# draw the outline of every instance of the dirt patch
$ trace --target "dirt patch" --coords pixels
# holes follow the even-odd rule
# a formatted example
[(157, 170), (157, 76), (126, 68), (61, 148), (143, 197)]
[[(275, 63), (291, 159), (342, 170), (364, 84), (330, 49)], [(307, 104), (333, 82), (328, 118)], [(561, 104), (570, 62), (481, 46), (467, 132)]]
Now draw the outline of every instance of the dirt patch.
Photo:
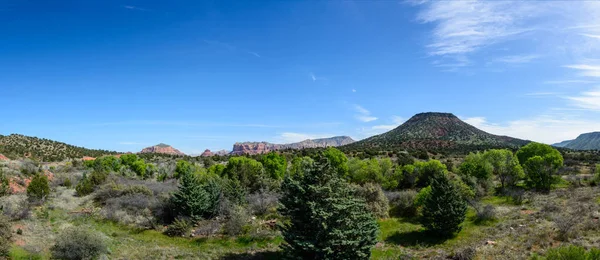
[(1, 154), (0, 155), (0, 161), (9, 161), (10, 159), (5, 156)]

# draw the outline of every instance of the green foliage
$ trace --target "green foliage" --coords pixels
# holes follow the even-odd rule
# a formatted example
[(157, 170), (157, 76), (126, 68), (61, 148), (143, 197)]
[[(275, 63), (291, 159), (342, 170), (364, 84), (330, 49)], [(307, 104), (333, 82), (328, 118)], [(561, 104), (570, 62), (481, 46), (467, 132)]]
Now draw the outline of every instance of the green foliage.
[(356, 188), (356, 195), (361, 198), (365, 200), (367, 209), (377, 218), (385, 218), (389, 217), (389, 204), (388, 200), (383, 192), (382, 188), (377, 184), (371, 183), (367, 183), (363, 185)]
[(203, 180), (194, 174), (186, 174), (181, 177), (178, 190), (171, 197), (171, 201), (176, 214), (183, 217), (188, 217), (197, 220), (204, 218), (209, 218), (216, 215), (218, 207), (218, 203), (222, 192), (218, 181), (213, 178), (210, 178)]
[(70, 178), (66, 178), (63, 183), (63, 186), (67, 188), (71, 188), (72, 187), (72, 183)]
[(415, 202), (417, 194), (417, 192), (413, 190), (403, 190), (396, 193), (392, 198), (388, 198), (390, 202), (390, 213), (392, 216), (407, 217), (413, 217), (417, 215), (417, 207)]
[(524, 173), (522, 168), (517, 157), (513, 153), (512, 151), (503, 149), (503, 150), (495, 149), (497, 150), (489, 150), (485, 152), (484, 157), (485, 161), (488, 162), (491, 167), (493, 172), (499, 179), (503, 188), (514, 187), (518, 181), (524, 177)]
[(0, 214), (0, 258), (8, 256), (11, 245), (10, 241), (12, 237), (12, 229), (11, 224), (8, 218), (2, 214)]
[(427, 186), (427, 187), (421, 189), (416, 195), (414, 202), (415, 206), (420, 207), (424, 206), (426, 201), (430, 197), (432, 189), (431, 186)]
[(416, 162), (414, 165), (414, 169), (418, 175), (417, 183), (417, 187), (424, 187), (429, 186), (432, 178), (437, 175), (446, 174), (447, 172), (446, 166), (437, 160), (431, 160), (426, 162)]
[(91, 179), (85, 174), (84, 174), (82, 179), (80, 180), (75, 189), (76, 191), (77, 196), (85, 196), (91, 194), (94, 190), (95, 185), (93, 183)]
[(190, 225), (189, 221), (183, 218), (177, 218), (172, 224), (168, 226), (164, 233), (169, 236), (173, 237), (178, 236), (182, 237), (187, 236), (191, 229), (191, 225)]
[(350, 180), (355, 183), (362, 184), (369, 182), (378, 183), (382, 183), (384, 180), (382, 173), (381, 167), (377, 159), (363, 160), (356, 158), (351, 158), (348, 162), (348, 167)]
[(138, 156), (134, 154), (124, 154), (120, 156), (121, 163), (124, 165), (129, 166), (133, 165), (134, 162), (138, 160)]
[(292, 161), (292, 163), (289, 172), (290, 176), (293, 177), (302, 176), (302, 175), (307, 168), (313, 167), (314, 163), (314, 161), (312, 158), (308, 157), (304, 156), (306, 157), (295, 157)]
[(0, 197), (5, 196), (9, 194), (9, 187), (10, 189), (9, 182), (9, 178), (6, 176), (5, 175), (1, 168), (0, 169)]
[(93, 161), (93, 167), (95, 171), (104, 172), (117, 172), (120, 170), (121, 166), (121, 161), (120, 159), (113, 156), (105, 156), (97, 158)]
[[(552, 248), (547, 251), (544, 259), (549, 260), (595, 260), (600, 259), (600, 249), (593, 248), (586, 252), (586, 250), (582, 247), (571, 245), (567, 246), (564, 246), (556, 248)], [(539, 257), (535, 256), (531, 259), (539, 259)]]
[(207, 168), (207, 171), (209, 174), (213, 174), (218, 176), (222, 176), (225, 168), (225, 166), (221, 164), (214, 164)]
[(483, 179), (483, 180), (491, 178), (493, 174), (493, 166), (487, 161), (482, 153), (471, 153), (466, 156), (463, 162), (459, 167), (459, 172), (464, 176), (472, 176), (478, 179)]
[(400, 187), (410, 189), (416, 188), (418, 180), (419, 180), (418, 172), (415, 167), (415, 166), (409, 164), (397, 169), (397, 171), (401, 172), (402, 176), (400, 183)]
[(16, 134), (12, 134), (8, 136), (4, 136), (0, 135), (0, 153), (10, 158), (22, 158), (24, 154), (29, 154), (31, 159), (47, 162), (54, 162), (74, 158), (81, 158), (85, 156), (98, 157), (108, 154), (117, 154), (114, 151), (94, 150), (74, 146), (63, 143), (41, 138), (27, 136)]
[(320, 158), (315, 166), (307, 169), (303, 174), (293, 178), (287, 177), (282, 185), (283, 195), (280, 201), (279, 212), (288, 219), (281, 227), (285, 243), (281, 246), (284, 252), (290, 259), (369, 259), (372, 247), (377, 243), (378, 226), (373, 216), (367, 209), (363, 200), (355, 197), (353, 189), (341, 177), (338, 161), (332, 164), (325, 158)]
[(230, 179), (237, 180), (244, 187), (248, 189), (250, 193), (260, 190), (264, 184), (261, 180), (264, 174), (264, 170), (262, 164), (255, 160), (249, 158), (243, 157), (231, 157), (226, 167), (223, 172), (223, 175)]
[(136, 175), (142, 178), (146, 178), (147, 166), (144, 160), (142, 159), (139, 160), (137, 160), (131, 165), (130, 166), (131, 170), (136, 173)]
[(195, 172), (195, 166), (187, 161), (183, 160), (178, 160), (176, 164), (175, 172), (173, 177), (177, 179), (181, 178), (186, 175), (189, 175)]
[(333, 167), (340, 177), (345, 178), (347, 178), (349, 173), (348, 164), (348, 159), (344, 153), (337, 149), (332, 147), (329, 147), (322, 152), (322, 155), (326, 158), (327, 158), (332, 167)]
[(466, 215), (467, 205), (459, 190), (450, 180), (445, 174), (438, 174), (431, 177), (431, 192), (424, 200), (422, 212), (421, 222), (424, 227), (433, 232), (442, 236), (449, 236), (461, 230), (461, 225), (464, 220)]
[(533, 142), (519, 149), (516, 155), (518, 159), (525, 171), (527, 179), (527, 183), (529, 187), (542, 191), (549, 191), (554, 180), (554, 175), (560, 167), (562, 167), (564, 159), (563, 158), (559, 151), (546, 144), (534, 143)]
[(50, 189), (48, 179), (45, 175), (41, 174), (36, 174), (32, 179), (28, 187), (27, 188), (27, 194), (30, 199), (37, 200), (43, 200), (49, 195), (50, 191)]
[(281, 155), (274, 152), (272, 152), (265, 155), (261, 158), (261, 162), (267, 175), (271, 178), (277, 180), (282, 179), (285, 175), (287, 168), (287, 162), (285, 157)]
[(107, 252), (107, 246), (101, 235), (80, 227), (71, 227), (61, 232), (56, 239), (56, 244), (51, 249), (52, 257), (56, 259), (70, 259), (74, 260), (85, 259), (92, 259)]

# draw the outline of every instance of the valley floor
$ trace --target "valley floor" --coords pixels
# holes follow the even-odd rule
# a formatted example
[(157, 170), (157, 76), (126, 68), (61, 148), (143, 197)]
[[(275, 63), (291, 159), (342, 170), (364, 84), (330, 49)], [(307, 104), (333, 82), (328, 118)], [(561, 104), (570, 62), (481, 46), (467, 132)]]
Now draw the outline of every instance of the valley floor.
[[(461, 232), (454, 238), (441, 240), (426, 233), (418, 222), (411, 219), (393, 218), (380, 220), (380, 240), (373, 252), (372, 259), (429, 259), (453, 257), (455, 259), (528, 259), (534, 254), (542, 255), (550, 248), (572, 244), (587, 248), (600, 247), (600, 224), (598, 220), (600, 216), (600, 188), (596, 187), (559, 188), (548, 194), (526, 194), (523, 205), (514, 205), (508, 198), (498, 197), (486, 197), (482, 203), (494, 205), (497, 218), (483, 223), (476, 222), (475, 209), (470, 208)], [(221, 237), (201, 238), (173, 238), (153, 230), (142, 230), (103, 220), (97, 214), (90, 197), (76, 197), (73, 190), (59, 187), (44, 206), (34, 208), (29, 219), (13, 222), (13, 228), (16, 233), (10, 257), (14, 259), (49, 259), (51, 245), (59, 231), (71, 225), (81, 226), (101, 232), (109, 242), (109, 252), (105, 257), (113, 259), (279, 259), (278, 246), (283, 242), (280, 236), (260, 239), (243, 236), (232, 238)], [(25, 198), (24, 195), (12, 195), (3, 199), (18, 201)]]

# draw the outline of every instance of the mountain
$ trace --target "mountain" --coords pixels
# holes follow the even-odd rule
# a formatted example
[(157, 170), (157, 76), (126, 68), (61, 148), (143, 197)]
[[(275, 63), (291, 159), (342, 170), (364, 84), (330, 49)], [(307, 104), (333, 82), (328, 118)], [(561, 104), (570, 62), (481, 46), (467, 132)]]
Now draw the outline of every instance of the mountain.
[(552, 146), (561, 148), (565, 148), (567, 145), (573, 141), (575, 140), (565, 140), (567, 141), (563, 141), (559, 143), (552, 144)]
[(214, 155), (213, 151), (212, 153), (211, 150), (207, 149), (199, 156), (204, 157), (210, 157)]
[(600, 150), (600, 132), (594, 132), (590, 133), (586, 133), (579, 135), (576, 139), (555, 144), (552, 146), (568, 148), (575, 150)]
[(374, 149), (381, 150), (399, 149), (410, 150), (450, 150), (473, 149), (502, 148), (515, 148), (528, 143), (529, 141), (522, 140), (505, 136), (499, 136), (487, 133), (461, 120), (451, 113), (441, 113), (429, 112), (415, 115), (403, 124), (388, 132), (365, 139), (343, 147), (343, 149), (348, 150)]
[(160, 144), (142, 149), (139, 153), (158, 153), (162, 154), (179, 155), (185, 155), (185, 154), (169, 145), (162, 143), (160, 143)]
[(341, 146), (353, 143), (354, 141), (353, 139), (347, 136), (336, 136), (336, 137), (317, 139), (308, 139), (300, 142), (287, 144), (276, 144), (265, 142), (248, 142), (238, 143), (234, 144), (231, 154), (237, 155), (244, 154), (260, 154), (267, 153), (271, 151), (289, 149), (321, 148), (328, 147), (334, 147)]
[(56, 161), (61, 161), (67, 159), (89, 157), (97, 157), (110, 154), (117, 154), (113, 151), (99, 150), (88, 149), (71, 145), (64, 143), (46, 139), (15, 134), (12, 134), (7, 136), (0, 135), (0, 153), (10, 158), (21, 158), (26, 157), (47, 162)]

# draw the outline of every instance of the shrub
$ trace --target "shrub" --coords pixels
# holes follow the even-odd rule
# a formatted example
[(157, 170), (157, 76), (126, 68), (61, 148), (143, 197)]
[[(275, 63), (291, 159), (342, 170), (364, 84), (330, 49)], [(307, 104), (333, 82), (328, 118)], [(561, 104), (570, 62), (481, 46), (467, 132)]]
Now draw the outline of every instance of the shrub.
[(466, 203), (461, 195), (459, 190), (455, 187), (445, 174), (438, 174), (431, 177), (431, 193), (424, 200), (421, 222), (426, 229), (443, 236), (449, 236), (461, 230), (461, 225), (465, 218), (467, 207)]
[(278, 205), (278, 201), (279, 195), (276, 193), (262, 188), (259, 192), (254, 193), (247, 196), (248, 205), (254, 215), (264, 215), (270, 210), (274, 208)]
[(516, 155), (520, 163), (525, 170), (528, 186), (537, 190), (544, 191), (549, 191), (554, 180), (554, 175), (563, 164), (564, 160), (559, 151), (548, 145), (532, 142), (520, 148)]
[(382, 188), (377, 184), (367, 183), (362, 186), (357, 186), (356, 191), (356, 195), (361, 198), (365, 199), (367, 209), (377, 218), (385, 218), (389, 217), (389, 204), (387, 199), (383, 192)]
[(72, 187), (72, 183), (70, 178), (66, 178), (63, 183), (63, 186), (67, 188), (71, 188)]
[(55, 245), (51, 249), (53, 258), (62, 259), (92, 259), (107, 252), (107, 247), (103, 239), (100, 234), (92, 232), (82, 227), (72, 227), (64, 230), (58, 235)]
[(546, 253), (545, 259), (550, 260), (591, 260), (600, 259), (600, 249), (594, 248), (587, 252), (583, 247), (574, 246), (573, 244), (569, 246), (564, 246), (556, 248), (549, 249)]
[(32, 179), (28, 187), (27, 188), (27, 194), (30, 199), (34, 200), (43, 201), (49, 195), (50, 191), (49, 183), (48, 182), (48, 178), (44, 175), (40, 174), (36, 174)]
[(0, 208), (3, 215), (8, 217), (12, 220), (20, 220), (29, 218), (30, 214), (30, 208), (29, 204), (25, 195), (12, 195), (14, 196), (5, 197), (0, 203)]
[(415, 199), (417, 195), (417, 192), (413, 190), (403, 190), (405, 191), (385, 193), (390, 203), (390, 209), (391, 215), (395, 216), (408, 217), (413, 217), (417, 215), (417, 208), (415, 204)]
[(9, 181), (8, 177), (5, 176), (1, 168), (0, 170), (0, 197), (5, 196), (9, 194)]
[(496, 211), (494, 206), (489, 204), (482, 207), (478, 205), (479, 206), (475, 207), (477, 221), (482, 222), (496, 219)]
[(75, 189), (76, 191), (76, 195), (79, 196), (85, 196), (91, 194), (94, 190), (94, 185), (90, 179), (84, 174), (82, 179), (80, 180)]
[(574, 236), (578, 230), (577, 227), (578, 222), (579, 224), (579, 220), (569, 215), (560, 215), (556, 217), (555, 216), (554, 221), (555, 225), (557, 229), (558, 236), (557, 238), (562, 241), (568, 241), (568, 239)]
[(9, 251), (11, 246), (10, 239), (12, 238), (12, 234), (11, 225), (8, 218), (2, 215), (0, 215), (0, 256), (8, 256)]
[(186, 219), (181, 218), (177, 218), (172, 224), (167, 227), (167, 229), (164, 233), (169, 236), (173, 237), (178, 236), (182, 237), (187, 235), (189, 232), (191, 228), (189, 221)]
[(249, 222), (250, 218), (246, 209), (242, 206), (236, 205), (231, 211), (227, 220), (224, 225), (224, 230), (225, 234), (232, 236), (240, 235), (240, 234), (244, 233), (244, 226)]
[[(331, 164), (328, 157), (321, 156), (315, 161), (319, 162), (305, 169), (303, 174), (293, 179), (287, 176), (284, 181), (282, 187), (283, 194), (279, 210), (282, 216), (288, 219), (281, 227), (284, 242), (282, 246), (284, 253), (291, 258), (316, 259), (369, 259), (372, 247), (377, 243), (378, 226), (373, 216), (367, 209), (364, 201), (356, 197), (350, 185), (342, 179), (345, 175), (342, 168), (335, 167), (342, 157), (334, 158)], [(330, 156), (333, 150), (329, 150)]]

